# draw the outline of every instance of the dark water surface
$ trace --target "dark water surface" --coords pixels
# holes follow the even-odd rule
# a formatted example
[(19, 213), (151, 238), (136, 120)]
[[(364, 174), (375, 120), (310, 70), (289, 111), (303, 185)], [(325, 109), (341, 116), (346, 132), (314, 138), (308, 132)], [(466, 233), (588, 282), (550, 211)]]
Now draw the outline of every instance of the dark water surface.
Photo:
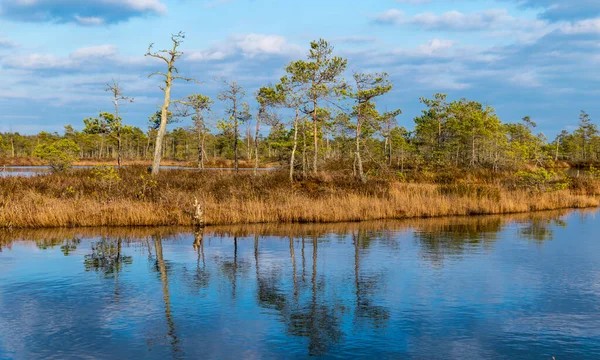
[(182, 229), (97, 229), (0, 232), (0, 358), (24, 359), (193, 358), (202, 359), (324, 358), (429, 359), (600, 359), (600, 224), (594, 211), (577, 211), (565, 213), (544, 213), (511, 217), (483, 217), (333, 225), (263, 226), (208, 228), (203, 233)]

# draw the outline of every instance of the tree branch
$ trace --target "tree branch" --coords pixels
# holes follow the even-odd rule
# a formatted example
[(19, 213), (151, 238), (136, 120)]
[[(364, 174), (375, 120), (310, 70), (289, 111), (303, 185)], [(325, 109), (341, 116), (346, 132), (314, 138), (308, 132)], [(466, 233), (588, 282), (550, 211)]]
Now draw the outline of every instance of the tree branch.
[(173, 80), (177, 79), (179, 80), (183, 80), (189, 82), (194, 82), (198, 84), (201, 84), (201, 82), (193, 78), (188, 78), (180, 76), (175, 76), (174, 75)]
[(154, 72), (150, 74), (149, 73), (148, 78), (149, 78), (156, 75), (165, 76), (163, 77), (167, 78), (167, 74), (166, 74), (162, 72)]

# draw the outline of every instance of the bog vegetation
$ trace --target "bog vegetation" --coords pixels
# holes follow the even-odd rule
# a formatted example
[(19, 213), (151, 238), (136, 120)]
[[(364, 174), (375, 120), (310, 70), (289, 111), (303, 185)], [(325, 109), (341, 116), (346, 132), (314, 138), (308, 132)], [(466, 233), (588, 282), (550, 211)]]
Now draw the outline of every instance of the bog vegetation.
[[(576, 128), (571, 133), (565, 130), (553, 139), (547, 138), (528, 115), (518, 122), (502, 122), (492, 107), (467, 99), (450, 99), (443, 93), (420, 99), (425, 109), (411, 124), (399, 120), (401, 109), (381, 109), (378, 103), (394, 89), (387, 73), (348, 73), (348, 61), (335, 55), (333, 47), (325, 40), (312, 41), (306, 58), (290, 63), (277, 83), (259, 88), (252, 96), (236, 81), (222, 80), (222, 91), (215, 100), (198, 92), (181, 99), (171, 99), (171, 91), (178, 81), (196, 81), (180, 75), (177, 66), (184, 34), (172, 35), (172, 49), (156, 51), (150, 46), (146, 55), (163, 60), (165, 68), (153, 74), (160, 77), (164, 100), (158, 111), (150, 111), (146, 129), (128, 125), (119, 112), (121, 104), (134, 101), (117, 82), (106, 87), (114, 108), (84, 119), (81, 132), (66, 124), (63, 134), (42, 132), (36, 135), (0, 134), (0, 160), (6, 164), (32, 164), (39, 161), (50, 165), (56, 174), (46, 177), (0, 179), (0, 226), (27, 227), (115, 225), (184, 225), (191, 222), (188, 212), (194, 199), (201, 199), (206, 209), (206, 224), (265, 222), (316, 222), (513, 212), (597, 205), (599, 171), (594, 166), (600, 159), (600, 133), (588, 114), (581, 110)], [(159, 164), (167, 160), (203, 168), (216, 166), (254, 167), (254, 173), (240, 174), (177, 171), (159, 174)], [(111, 167), (65, 172), (77, 160), (103, 163), (128, 164), (152, 163), (151, 175), (145, 167), (117, 169)], [(258, 175), (257, 168), (274, 165), (283, 170)], [(216, 100), (224, 104), (223, 114), (211, 111)], [(564, 167), (580, 169), (567, 172)]]

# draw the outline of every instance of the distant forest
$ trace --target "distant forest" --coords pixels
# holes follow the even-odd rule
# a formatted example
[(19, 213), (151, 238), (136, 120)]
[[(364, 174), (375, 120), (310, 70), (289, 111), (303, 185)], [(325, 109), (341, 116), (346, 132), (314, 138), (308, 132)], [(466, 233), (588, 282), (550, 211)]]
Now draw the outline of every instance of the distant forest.
[[(587, 112), (581, 111), (576, 129), (571, 132), (564, 130), (552, 140), (537, 130), (536, 120), (526, 116), (519, 123), (504, 123), (492, 107), (466, 99), (448, 99), (445, 94), (435, 94), (430, 98), (421, 98), (425, 108), (409, 130), (397, 122), (402, 110), (382, 111), (377, 105), (378, 99), (389, 94), (393, 86), (386, 73), (347, 73), (347, 60), (334, 56), (334, 49), (326, 40), (313, 41), (306, 59), (295, 61), (286, 67), (286, 75), (275, 85), (265, 86), (250, 96), (235, 81), (223, 81), (221, 94), (214, 100), (198, 93), (179, 100), (166, 99), (163, 108), (155, 113), (149, 112), (148, 127), (142, 128), (127, 125), (127, 119), (120, 118), (119, 105), (131, 99), (123, 94), (128, 84), (110, 83), (106, 89), (115, 106), (83, 121), (83, 131), (78, 131), (66, 124), (63, 134), (42, 132), (36, 135), (13, 133), (0, 133), (0, 156), (5, 157), (24, 158), (35, 157), (40, 147), (67, 141), (80, 159), (151, 160), (156, 157), (157, 138), (161, 137), (159, 154), (165, 159), (192, 162), (202, 169), (209, 160), (219, 159), (244, 160), (259, 164), (278, 162), (303, 173), (325, 169), (349, 170), (362, 179), (383, 169), (397, 171), (435, 166), (447, 166), (470, 169), (517, 169), (527, 166), (546, 166), (560, 161), (572, 163), (592, 163), (600, 160), (600, 133)], [(174, 63), (182, 53), (176, 49), (183, 40), (174, 34), (173, 61), (167, 64), (167, 72), (155, 74), (164, 76), (163, 88), (176, 80), (192, 80), (178, 76)], [(220, 114), (211, 113), (215, 101), (223, 101), (226, 111)], [(157, 55), (149, 49), (148, 56)], [(209, 117), (218, 121), (207, 121)], [(167, 122), (171, 129), (166, 131)]]

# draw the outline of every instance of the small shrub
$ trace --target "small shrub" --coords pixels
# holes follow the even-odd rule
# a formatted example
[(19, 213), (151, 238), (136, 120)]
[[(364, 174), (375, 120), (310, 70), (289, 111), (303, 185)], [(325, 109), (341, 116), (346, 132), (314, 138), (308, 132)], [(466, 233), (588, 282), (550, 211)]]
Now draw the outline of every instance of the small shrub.
[(403, 182), (407, 182), (407, 175), (403, 172), (396, 172), (396, 176), (398, 181)]
[(148, 174), (142, 173), (138, 179), (138, 188), (139, 190), (136, 196), (140, 199), (146, 199), (153, 196), (155, 191), (158, 186), (158, 182), (156, 180), (152, 175)]
[(93, 181), (97, 184), (100, 189), (105, 190), (110, 195), (117, 184), (121, 183), (122, 180), (117, 169), (112, 166), (108, 165), (102, 165), (100, 166), (95, 166), (90, 170), (91, 176), (88, 178)]
[(51, 143), (39, 144), (35, 149), (33, 155), (38, 158), (47, 162), (54, 172), (63, 172), (69, 169), (77, 158), (77, 155), (80, 150), (79, 146), (71, 140), (67, 139), (62, 139)]
[(538, 191), (546, 191), (553, 177), (557, 176), (553, 171), (549, 171), (543, 168), (533, 170), (527, 171), (523, 170), (519, 171), (515, 174), (518, 180), (518, 184), (522, 187)]
[(61, 194), (63, 198), (71, 198), (75, 197), (76, 192), (73, 186), (67, 186), (64, 190), (62, 194)]
[(590, 176), (594, 178), (600, 178), (600, 169), (597, 168), (592, 165), (591, 165), (589, 170), (586, 173)]
[(569, 189), (571, 185), (571, 183), (570, 179), (566, 178), (558, 181), (553, 184), (553, 190), (555, 190), (557, 191)]

